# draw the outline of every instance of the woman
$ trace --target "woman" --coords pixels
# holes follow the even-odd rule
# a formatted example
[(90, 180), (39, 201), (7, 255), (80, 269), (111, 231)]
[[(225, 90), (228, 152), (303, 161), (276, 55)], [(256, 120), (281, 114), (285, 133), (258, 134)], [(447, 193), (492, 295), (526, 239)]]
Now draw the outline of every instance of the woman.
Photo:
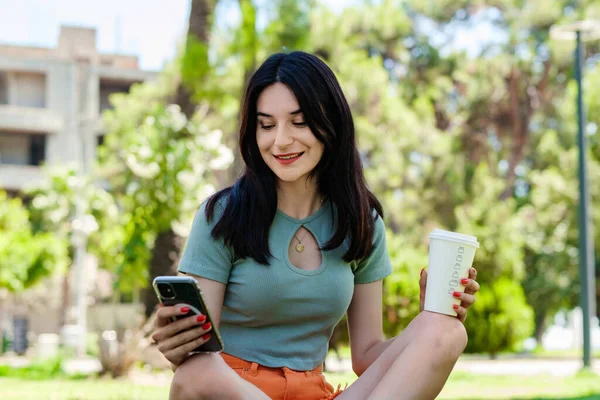
[[(211, 328), (202, 317), (191, 317), (169, 324), (170, 317), (187, 313), (179, 307), (164, 307), (159, 310), (156, 330), (153, 337), (161, 351), (176, 369), (171, 388), (171, 399), (361, 399), (433, 399), (440, 391), (467, 342), (463, 321), (478, 289), (474, 269), (463, 283), (466, 287), (457, 318), (423, 311), (395, 338), (384, 341), (382, 331), (382, 279), (392, 272), (386, 246), (382, 207), (365, 183), (349, 106), (332, 71), (317, 57), (301, 52), (274, 54), (250, 78), (243, 102), (239, 144), (246, 166), (244, 174), (234, 185), (216, 194), (203, 204), (195, 218), (178, 270), (197, 279), (225, 344), (225, 353), (187, 356), (189, 351), (208, 340)], [(333, 328), (347, 312), (351, 342), (352, 366), (359, 378), (343, 392), (325, 382), (321, 370)], [(421, 271), (421, 311), (425, 292), (426, 273)]]

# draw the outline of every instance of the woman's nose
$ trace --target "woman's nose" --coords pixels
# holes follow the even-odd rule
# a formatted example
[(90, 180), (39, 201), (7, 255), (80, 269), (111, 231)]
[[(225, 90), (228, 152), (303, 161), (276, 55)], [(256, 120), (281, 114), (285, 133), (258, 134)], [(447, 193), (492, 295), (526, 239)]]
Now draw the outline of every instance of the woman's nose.
[(293, 142), (293, 138), (289, 134), (285, 126), (279, 126), (281, 127), (277, 127), (277, 130), (274, 145), (278, 147), (283, 147), (291, 145)]

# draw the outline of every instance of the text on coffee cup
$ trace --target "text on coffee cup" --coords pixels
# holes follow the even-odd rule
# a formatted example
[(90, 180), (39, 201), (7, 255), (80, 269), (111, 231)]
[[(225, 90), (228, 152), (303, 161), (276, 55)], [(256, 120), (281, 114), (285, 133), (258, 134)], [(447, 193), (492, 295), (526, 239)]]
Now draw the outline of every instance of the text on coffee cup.
[(452, 295), (458, 285), (460, 276), (459, 277), (459, 272), (462, 266), (463, 256), (465, 250), (462, 246), (458, 248), (457, 253), (455, 259), (454, 270), (452, 273), (452, 278), (449, 282), (449, 287), (448, 294)]

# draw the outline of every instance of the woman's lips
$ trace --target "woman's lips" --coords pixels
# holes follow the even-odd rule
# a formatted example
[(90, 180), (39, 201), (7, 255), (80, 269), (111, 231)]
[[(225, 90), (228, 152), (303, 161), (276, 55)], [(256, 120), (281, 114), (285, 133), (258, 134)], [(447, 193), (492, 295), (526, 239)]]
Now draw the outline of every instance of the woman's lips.
[(304, 153), (305, 152), (301, 152), (297, 153), (291, 153), (274, 155), (274, 157), (279, 163), (284, 165), (288, 165), (298, 160)]

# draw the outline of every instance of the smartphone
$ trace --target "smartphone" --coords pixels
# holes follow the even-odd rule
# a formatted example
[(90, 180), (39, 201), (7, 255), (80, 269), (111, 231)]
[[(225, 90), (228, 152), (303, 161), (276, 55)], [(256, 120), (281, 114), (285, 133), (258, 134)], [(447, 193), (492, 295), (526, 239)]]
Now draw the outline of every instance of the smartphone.
[(210, 340), (192, 351), (192, 353), (205, 352), (221, 352), (224, 348), (223, 342), (217, 328), (214, 324), (202, 295), (199, 285), (196, 279), (192, 277), (180, 276), (158, 276), (153, 281), (153, 287), (161, 303), (166, 306), (171, 306), (183, 303), (190, 306), (190, 310), (187, 314), (173, 317), (173, 321), (199, 314), (204, 314), (212, 326)]

